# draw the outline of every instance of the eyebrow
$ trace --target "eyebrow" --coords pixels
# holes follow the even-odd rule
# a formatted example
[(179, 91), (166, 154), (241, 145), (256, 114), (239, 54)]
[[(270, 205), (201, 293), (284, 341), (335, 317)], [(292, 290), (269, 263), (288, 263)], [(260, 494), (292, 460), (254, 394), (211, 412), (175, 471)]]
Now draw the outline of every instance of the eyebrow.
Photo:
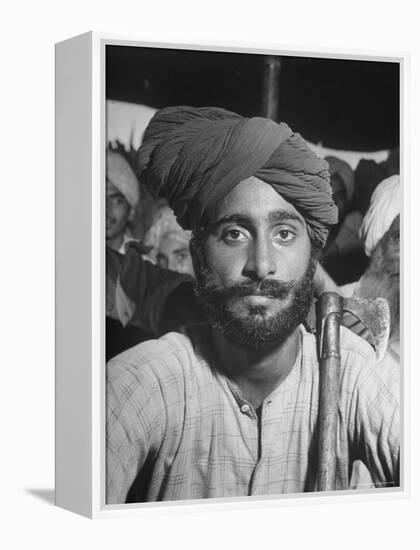
[(211, 229), (215, 229), (226, 223), (237, 223), (242, 224), (249, 223), (250, 219), (249, 217), (242, 214), (232, 214), (230, 215), (226, 215), (213, 222), (211, 225)]
[(120, 197), (125, 198), (123, 194), (122, 193), (117, 191), (113, 191), (106, 196), (109, 198)]
[(298, 221), (302, 225), (304, 225), (304, 222), (302, 218), (299, 214), (285, 210), (279, 209), (280, 210), (270, 211), (267, 217), (270, 222), (293, 221)]
[[(268, 212), (266, 217), (270, 223), (278, 222), (291, 221), (296, 221), (303, 225), (305, 224), (302, 218), (299, 214), (281, 209), (272, 211)], [(249, 224), (252, 219), (251, 217), (246, 215), (237, 213), (238, 214), (233, 214), (224, 216), (216, 221), (212, 224), (211, 229), (214, 230), (218, 228), (223, 224), (230, 223)]]

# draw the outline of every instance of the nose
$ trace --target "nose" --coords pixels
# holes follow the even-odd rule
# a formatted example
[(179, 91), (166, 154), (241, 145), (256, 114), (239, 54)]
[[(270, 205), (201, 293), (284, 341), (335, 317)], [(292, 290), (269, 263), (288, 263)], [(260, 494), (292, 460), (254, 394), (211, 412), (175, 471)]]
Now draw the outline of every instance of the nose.
[(244, 275), (254, 280), (261, 280), (270, 275), (274, 275), (276, 271), (276, 257), (275, 259), (276, 252), (270, 239), (256, 239), (250, 247), (249, 247), (247, 259), (243, 272)]
[(106, 203), (106, 216), (108, 217), (112, 217), (113, 212), (112, 211), (112, 207), (111, 203), (107, 198)]

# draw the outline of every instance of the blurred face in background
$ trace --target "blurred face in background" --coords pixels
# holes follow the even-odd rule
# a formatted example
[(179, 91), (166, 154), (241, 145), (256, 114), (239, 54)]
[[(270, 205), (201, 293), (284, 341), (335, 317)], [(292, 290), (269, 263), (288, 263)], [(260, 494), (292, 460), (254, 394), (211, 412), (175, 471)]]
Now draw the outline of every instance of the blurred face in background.
[(162, 267), (174, 271), (194, 276), (194, 272), (189, 247), (189, 241), (184, 234), (177, 231), (169, 231), (164, 234), (160, 242), (156, 258), (157, 263)]
[(106, 183), (106, 239), (114, 239), (119, 236), (123, 235), (126, 229), (129, 219), (131, 208), (123, 194), (108, 180)]

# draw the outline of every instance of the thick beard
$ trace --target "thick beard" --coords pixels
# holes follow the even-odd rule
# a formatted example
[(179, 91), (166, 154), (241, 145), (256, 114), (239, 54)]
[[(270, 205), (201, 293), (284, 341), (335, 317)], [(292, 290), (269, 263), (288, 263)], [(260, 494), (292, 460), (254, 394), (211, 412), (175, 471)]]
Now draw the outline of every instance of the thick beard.
[[(220, 330), (226, 338), (250, 350), (259, 351), (281, 345), (307, 317), (312, 302), (314, 286), (313, 279), (316, 261), (312, 255), (306, 270), (301, 280), (285, 282), (269, 279), (259, 283), (249, 280), (239, 284), (232, 284), (227, 287), (223, 287), (217, 283), (207, 266), (203, 265), (204, 261), (203, 257), (195, 264), (201, 263), (200, 268), (196, 270), (197, 277), (196, 294), (212, 326)], [(232, 306), (234, 302), (242, 297), (257, 294), (287, 303), (282, 310), (272, 315), (265, 317), (265, 308), (260, 306), (248, 308), (248, 315), (237, 315)]]

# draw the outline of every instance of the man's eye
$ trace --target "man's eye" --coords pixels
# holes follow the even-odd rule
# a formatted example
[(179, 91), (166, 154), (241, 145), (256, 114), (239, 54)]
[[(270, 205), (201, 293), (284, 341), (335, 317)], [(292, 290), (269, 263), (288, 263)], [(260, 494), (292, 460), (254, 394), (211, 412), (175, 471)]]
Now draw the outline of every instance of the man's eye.
[(240, 242), (246, 240), (246, 235), (242, 232), (239, 230), (235, 229), (231, 229), (224, 232), (223, 237), (224, 240), (228, 242)]
[(276, 234), (276, 239), (284, 243), (285, 242), (290, 242), (294, 240), (296, 236), (296, 234), (292, 231), (288, 229), (280, 229)]
[(188, 252), (177, 252), (175, 256), (177, 261), (180, 262), (182, 262), (186, 260), (188, 256)]
[(111, 204), (114, 206), (120, 206), (124, 204), (125, 203), (125, 199), (121, 197), (113, 197), (111, 200)]

